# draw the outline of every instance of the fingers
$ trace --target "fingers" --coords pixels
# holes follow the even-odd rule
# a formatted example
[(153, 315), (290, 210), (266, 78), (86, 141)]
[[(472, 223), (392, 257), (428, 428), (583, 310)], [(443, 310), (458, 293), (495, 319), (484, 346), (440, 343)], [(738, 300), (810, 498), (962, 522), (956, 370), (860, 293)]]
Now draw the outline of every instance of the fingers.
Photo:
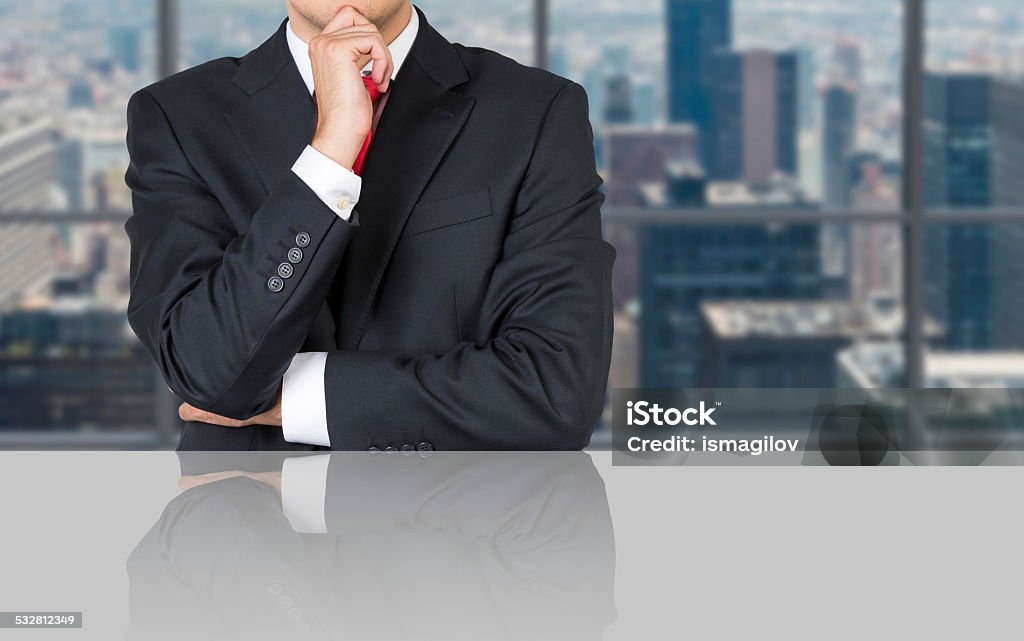
[(243, 427), (250, 424), (248, 421), (233, 419), (214, 414), (210, 412), (196, 408), (187, 403), (182, 403), (179, 407), (178, 413), (181, 420), (186, 421), (200, 422), (215, 425), (230, 427)]
[(374, 62), (371, 75), (381, 92), (386, 92), (389, 86), (394, 67), (394, 64), (389, 50), (385, 44), (384, 50), (387, 54), (383, 62)]
[(197, 475), (185, 475), (180, 477), (178, 483), (179, 490), (188, 490), (205, 484), (239, 476), (245, 474), (240, 471), (222, 471), (220, 472), (214, 472)]
[(368, 61), (373, 63), (371, 77), (382, 92), (387, 91), (393, 70), (393, 63), (390, 52), (381, 34), (373, 25), (355, 25), (317, 36), (311, 39), (309, 44), (311, 56), (315, 63), (318, 59), (326, 60), (347, 56), (360, 70)]
[(246, 477), (273, 486), (279, 493), (281, 484), (281, 474), (279, 470), (274, 472), (254, 473), (238, 470), (205, 473), (197, 475), (184, 475), (179, 478), (178, 483), (179, 490), (187, 491), (203, 485), (233, 478)]
[(361, 25), (371, 24), (371, 22), (354, 8), (350, 6), (344, 6), (323, 29), (323, 33), (328, 33), (346, 27)]

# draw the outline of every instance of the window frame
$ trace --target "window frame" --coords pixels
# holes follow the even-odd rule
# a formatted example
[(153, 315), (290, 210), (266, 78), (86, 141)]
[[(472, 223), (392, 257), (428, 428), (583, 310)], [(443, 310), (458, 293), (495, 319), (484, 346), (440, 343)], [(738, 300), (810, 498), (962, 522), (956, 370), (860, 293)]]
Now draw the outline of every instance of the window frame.
[[(948, 224), (1024, 222), (1024, 210), (1009, 208), (926, 209), (924, 198), (924, 150), (925, 0), (903, 0), (902, 144), (901, 207), (890, 211), (777, 209), (766, 211), (755, 208), (710, 212), (704, 209), (666, 208), (605, 207), (602, 215), (607, 221), (645, 223), (671, 223), (685, 225), (703, 225), (757, 223), (803, 223), (895, 224), (901, 227), (903, 282), (901, 295), (905, 311), (904, 362), (904, 387), (924, 388), (924, 365), (925, 339), (922, 325), (925, 314), (925, 229), (930, 224)], [(180, 28), (178, 0), (157, 0), (157, 66), (161, 78), (178, 70)], [(123, 212), (0, 212), (0, 222), (29, 222), (70, 223), (91, 220), (124, 221), (130, 214)], [(550, 0), (530, 0), (533, 4), (534, 65), (546, 67), (549, 48)]]
[[(901, 228), (903, 281), (901, 295), (905, 313), (903, 386), (914, 389), (924, 387), (924, 358), (926, 345), (923, 324), (925, 316), (925, 229), (932, 224), (960, 224), (984, 222), (1024, 222), (1024, 209), (1002, 208), (926, 209), (924, 197), (924, 148), (925, 0), (903, 0), (902, 136), (901, 207), (890, 211), (781, 209), (761, 210), (754, 208), (711, 212), (705, 209), (679, 208), (606, 207), (602, 214), (606, 221), (641, 223), (670, 223), (682, 225), (706, 225), (767, 223), (793, 223), (896, 224)], [(157, 66), (159, 78), (179, 70), (180, 25), (178, 0), (157, 0)], [(124, 223), (131, 214), (125, 211), (0, 211), (0, 223), (69, 224), (100, 221)], [(549, 0), (530, 0), (533, 4), (533, 45), (534, 65), (542, 67), (547, 65), (549, 46)], [(157, 427), (165, 438), (173, 438), (175, 428), (172, 411), (160, 411), (165, 417)], [(163, 406), (170, 403), (170, 396), (159, 401)]]

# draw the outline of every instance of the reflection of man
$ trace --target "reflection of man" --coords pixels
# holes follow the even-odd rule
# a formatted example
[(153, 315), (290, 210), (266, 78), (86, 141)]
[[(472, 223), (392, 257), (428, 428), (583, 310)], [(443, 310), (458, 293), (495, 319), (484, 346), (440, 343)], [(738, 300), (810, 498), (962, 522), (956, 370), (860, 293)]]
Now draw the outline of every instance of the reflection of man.
[(586, 444), (601, 409), (611, 351), (610, 269), (615, 252), (600, 238), (600, 179), (595, 170), (585, 92), (576, 84), (489, 52), (448, 43), (407, 0), (361, 1), (287, 0), (288, 20), (268, 41), (241, 59), (219, 59), (156, 83), (134, 95), (128, 107), (131, 163), (126, 179), (133, 191), (134, 215), (126, 226), (132, 245), (130, 323), (183, 403), (181, 449), (484, 449), (580, 448)]
[(604, 628), (615, 618), (613, 591), (615, 553), (611, 521), (602, 480), (586, 453), (439, 453), (430, 458), (342, 453), (288, 458), (275, 469), (265, 460), (231, 459), (218, 467), (209, 459), (192, 460), (212, 453), (181, 453), (185, 492), (173, 500), (128, 559), (131, 624), (128, 639), (283, 639), (304, 631), (302, 638), (413, 639), (601, 639)]

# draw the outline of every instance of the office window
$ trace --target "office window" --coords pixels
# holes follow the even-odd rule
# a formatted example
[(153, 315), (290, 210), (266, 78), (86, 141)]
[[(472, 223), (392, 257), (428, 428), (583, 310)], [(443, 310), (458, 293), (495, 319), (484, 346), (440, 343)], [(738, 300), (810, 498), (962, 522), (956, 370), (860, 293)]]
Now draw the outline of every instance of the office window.
[[(902, 372), (904, 313), (899, 225), (892, 223), (860, 222), (834, 226), (810, 221), (721, 224), (662, 219), (612, 225), (616, 235), (610, 239), (619, 252), (614, 284), (615, 332), (611, 387), (831, 387), (869, 379), (859, 373), (858, 348), (866, 344), (885, 355), (886, 375), (872, 374), (875, 385), (898, 385)], [(928, 337), (934, 339), (938, 330), (934, 318), (926, 319)]]
[(1019, 386), (1024, 379), (1024, 342), (1017, 329), (1023, 306), (1017, 294), (1024, 208), (1024, 125), (1020, 116), (1024, 105), (1024, 29), (1024, 10), (1019, 3), (996, 0), (968, 4), (941, 0), (928, 0), (925, 39), (927, 54), (923, 85), (923, 194), (929, 222), (924, 231), (926, 307), (942, 324), (941, 346), (924, 361), (926, 383), (937, 386)]
[(928, 0), (927, 11), (924, 123), (925, 137), (925, 197), (927, 207), (936, 210), (965, 210), (1019, 208), (1024, 202), (1024, 132), (1020, 111), (1024, 105), (1024, 8), (1018, 2), (995, 0), (973, 3), (963, 3), (946, 0)]
[(16, 211), (33, 210), (67, 211), (125, 209), (130, 205), (123, 178), (128, 156), (124, 148), (125, 105), (129, 94), (155, 79), (154, 48), (154, 6), (151, 0), (82, 0), (59, 2), (0, 2), (0, 160), (0, 210)]
[[(1024, 364), (1016, 337), (1015, 255), (1024, 225), (1024, 137), (1018, 118), (1024, 106), (1024, 10), (1011, 0), (959, 3), (952, 0), (866, 0), (856, 3), (780, 3), (749, 0), (642, 0), (631, 3), (572, 0), (424, 0), (418, 3), (438, 30), (454, 41), (491, 48), (526, 64), (542, 58), (549, 69), (582, 83), (588, 91), (598, 164), (606, 183), (605, 236), (618, 250), (614, 284), (616, 334), (610, 385), (802, 385), (819, 380), (841, 385), (928, 385), (980, 381), (1017, 386)], [(160, 76), (160, 33), (177, 42), (175, 70), (225, 55), (242, 55), (271, 34), (286, 14), (278, 0), (178, 0), (177, 21), (162, 21), (156, 0), (72, 0), (36, 4), (0, 1), (0, 256), (8, 266), (0, 280), (0, 433), (9, 443), (84, 442), (145, 446), (175, 439), (174, 404), (122, 319), (127, 295), (128, 246), (121, 227), (131, 207), (125, 186), (124, 107), (130, 93)], [(980, 378), (949, 379), (941, 372), (972, 366)]]
[(128, 292), (128, 244), (122, 226), (131, 202), (123, 179), (128, 160), (125, 144), (125, 105), (132, 92), (156, 79), (155, 8), (151, 0), (81, 0), (58, 2), (0, 2), (0, 257), (6, 266), (0, 280), (0, 446), (46, 446), (149, 447), (162, 442), (157, 428), (162, 386), (150, 361), (126, 326), (125, 311)]
[[(600, 148), (614, 199), (628, 205), (631, 195), (623, 194), (638, 178), (653, 179), (657, 163), (640, 163), (629, 176), (622, 173), (624, 136), (631, 136), (631, 147), (639, 146), (637, 130), (660, 140), (645, 145), (690, 163), (711, 182), (734, 185), (733, 192), (749, 185), (761, 191), (761, 202), (788, 200), (795, 206), (825, 210), (863, 207), (864, 164), (878, 168), (891, 187), (897, 186), (900, 178), (900, 117), (901, 3), (897, 0), (872, 0), (854, 5), (822, 2), (774, 3), (745, 0), (651, 0), (635, 3), (581, 3), (559, 0), (552, 2), (550, 68), (583, 83), (590, 97), (592, 122), (605, 133), (607, 145)], [(890, 188), (886, 202), (872, 201), (871, 208), (896, 210), (899, 190)]]
[[(878, 0), (852, 6), (832, 3), (770, 3), (741, 0), (664, 0), (633, 3), (580, 3), (558, 0), (552, 3), (549, 67), (582, 83), (588, 92), (600, 166), (607, 184), (606, 235), (619, 252), (615, 270), (616, 341), (612, 377), (614, 386), (829, 386), (843, 380), (839, 358), (857, 341), (884, 341), (897, 356), (903, 352), (902, 236), (899, 218), (901, 169), (901, 2)], [(897, 385), (904, 372), (896, 362), (883, 383)], [(834, 216), (839, 211), (859, 213), (856, 219)]]
[[(981, 222), (936, 223), (926, 226), (926, 297), (928, 313), (941, 324), (942, 332), (939, 343), (940, 351), (991, 359), (998, 357), (1003, 372), (1012, 373), (1017, 381), (1024, 380), (1024, 298), (1019, 292), (1022, 273), (1021, 247), (1024, 240), (1024, 221), (998, 222), (989, 220)], [(1009, 372), (1011, 365), (1016, 371)]]
[(255, 0), (179, 0), (180, 52), (181, 66), (187, 68), (209, 60), (226, 56), (241, 56), (258, 46), (278, 28), (285, 16), (284, 2)]

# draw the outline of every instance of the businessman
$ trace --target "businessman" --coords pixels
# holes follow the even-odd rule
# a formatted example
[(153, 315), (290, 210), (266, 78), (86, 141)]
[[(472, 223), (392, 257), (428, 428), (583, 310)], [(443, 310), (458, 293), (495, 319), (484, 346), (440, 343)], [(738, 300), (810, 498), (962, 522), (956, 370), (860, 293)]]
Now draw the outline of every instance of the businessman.
[(600, 237), (601, 178), (595, 169), (586, 95), (579, 85), (542, 70), (527, 68), (494, 52), (447, 42), (408, 0), (286, 0), (288, 18), (271, 38), (244, 57), (214, 60), (137, 91), (128, 104), (129, 184), (135, 212), (125, 226), (132, 246), (129, 323), (158, 365), (170, 389), (183, 401), (178, 411), (185, 423), (178, 449), (334, 449), (430, 453), (436, 449), (579, 449), (588, 443), (603, 404), (612, 335), (610, 276), (615, 251)]

